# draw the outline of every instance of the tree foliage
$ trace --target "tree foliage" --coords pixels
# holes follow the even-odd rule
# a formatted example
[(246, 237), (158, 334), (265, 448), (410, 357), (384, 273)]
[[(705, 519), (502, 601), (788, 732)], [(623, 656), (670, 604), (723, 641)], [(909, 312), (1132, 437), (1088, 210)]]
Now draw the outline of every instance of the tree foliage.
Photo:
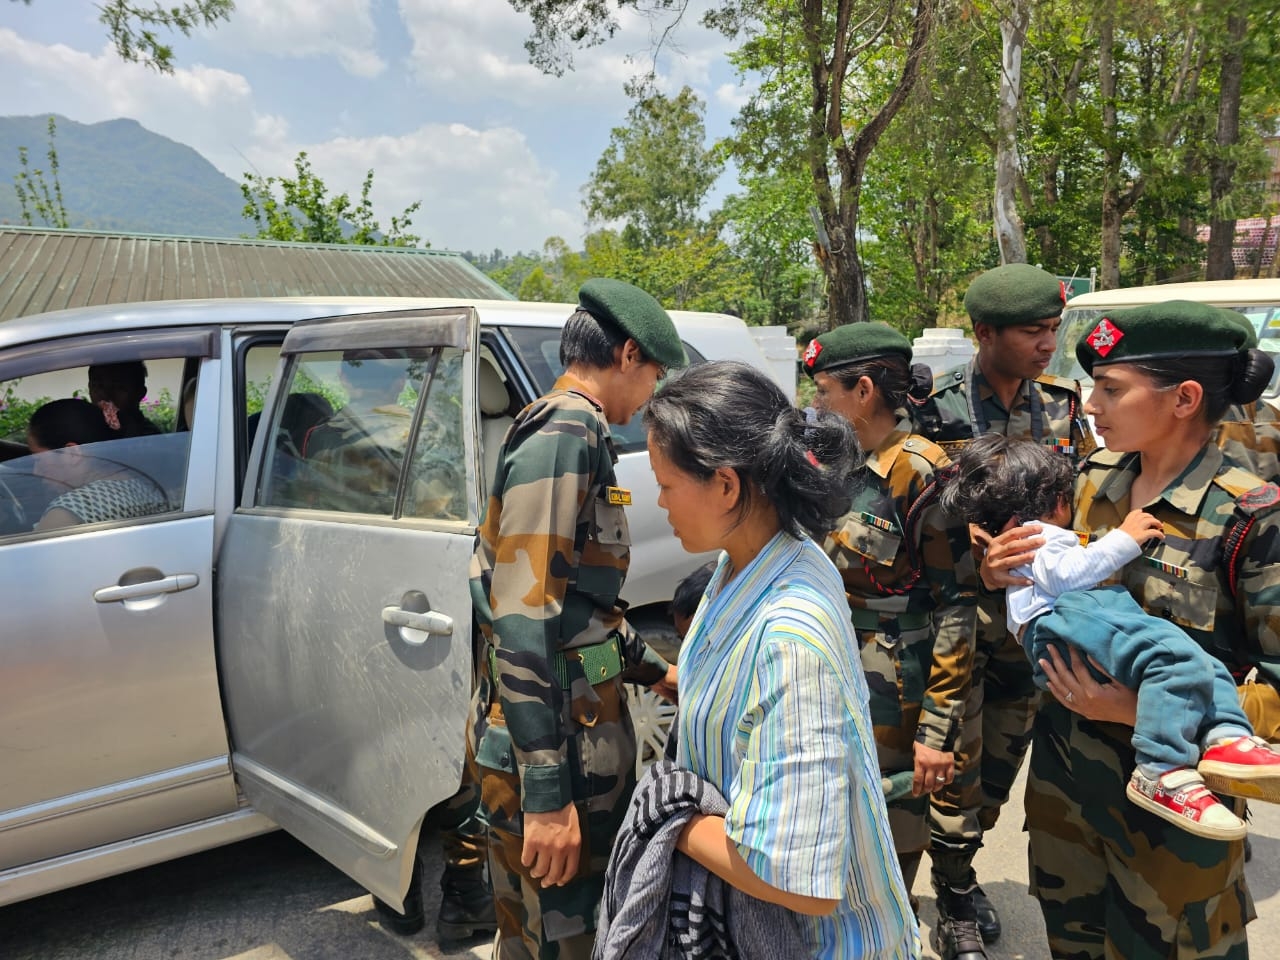
[(246, 173), (240, 186), (245, 203), (242, 215), (255, 223), (256, 238), (291, 242), (356, 244), (390, 246), (418, 246), (422, 237), (406, 232), (411, 225), (411, 217), (420, 207), (420, 202), (413, 203), (399, 215), (392, 217), (390, 229), (384, 233), (374, 214), (370, 197), (374, 175), (370, 169), (363, 182), (359, 202), (353, 203), (346, 191), (330, 197), (328, 186), (313, 172), (306, 151), (301, 151), (295, 159), (295, 177), (268, 177)]
[[(120, 0), (106, 0), (98, 5), (99, 19), (105, 26), (118, 55), (127, 62), (137, 62), (163, 73), (173, 73), (173, 48), (161, 40), (161, 31), (177, 31), (188, 37), (198, 27), (216, 27), (219, 22), (228, 20), (234, 9), (234, 0), (193, 0), (168, 6), (158, 2), (150, 6)], [(30, 6), (31, 0), (21, 0)]]
[(631, 246), (642, 247), (661, 245), (670, 233), (686, 233), (698, 227), (700, 210), (723, 165), (718, 153), (705, 147), (704, 104), (687, 85), (673, 98), (652, 91), (645, 94), (629, 109), (626, 125), (614, 128), (607, 146), (585, 188), (585, 210), (592, 221), (624, 221), (623, 237)]
[(41, 225), (65, 229), (69, 226), (69, 218), (64, 204), (59, 175), (59, 162), (55, 144), (56, 134), (56, 122), (54, 116), (49, 116), (47, 125), (48, 145), (46, 156), (49, 170), (47, 180), (43, 168), (30, 168), (27, 147), (23, 146), (18, 147), (19, 171), (14, 178), (14, 187), (21, 209), (21, 219), (24, 225), (35, 226), (38, 219)]

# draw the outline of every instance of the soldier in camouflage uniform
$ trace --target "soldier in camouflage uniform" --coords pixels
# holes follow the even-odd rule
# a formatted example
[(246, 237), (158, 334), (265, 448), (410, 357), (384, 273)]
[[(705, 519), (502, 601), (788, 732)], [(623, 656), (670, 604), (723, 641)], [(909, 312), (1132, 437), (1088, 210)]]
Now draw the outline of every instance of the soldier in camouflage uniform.
[(665, 368), (684, 365), (683, 347), (670, 319), (653, 298), (627, 283), (592, 279), (579, 290), (580, 308), (565, 324), (560, 356), (567, 369), (552, 391), (521, 411), (504, 440), (472, 567), (472, 594), (480, 628), (488, 646), (469, 733), (480, 770), (481, 814), (489, 829), (489, 863), (499, 923), (495, 957), (582, 958), (589, 957), (605, 868), (634, 785), (636, 743), (623, 692), (623, 680), (661, 685), (673, 695), (676, 670), (647, 648), (626, 621), (619, 597), (630, 557), (626, 510), (631, 492), (617, 486), (610, 423), (626, 423), (650, 396)]
[[(1266, 400), (1259, 399), (1251, 403), (1232, 405), (1219, 425), (1216, 441), (1229, 461), (1269, 481), (1280, 481), (1280, 410)], [(1247, 347), (1251, 349), (1259, 345), (1253, 322), (1234, 310), (1229, 311), (1245, 333)]]
[[(1256, 666), (1262, 683), (1280, 682), (1280, 489), (1231, 464), (1212, 441), (1215, 425), (1230, 403), (1256, 400), (1271, 370), (1216, 308), (1176, 302), (1111, 313), (1079, 341), (1076, 355), (1096, 379), (1088, 408), (1109, 448), (1089, 457), (1077, 482), (1075, 528), (1092, 537), (1117, 527), (1131, 508), (1141, 507), (1164, 522), (1165, 538), (1121, 571), (1118, 579), (1148, 613), (1173, 620), (1239, 678)], [(1126, 801), (1124, 790), (1135, 764), (1131, 740), (1137, 698), (1115, 685), (1099, 685), (1082, 664), (1057, 661), (1047, 668), (1052, 693), (1037, 717), (1026, 801), (1032, 891), (1041, 904), (1054, 958), (1242, 958), (1248, 955), (1245, 925), (1255, 914), (1243, 871), (1243, 844), (1197, 838)], [(987, 562), (1005, 568), (1026, 558), (1020, 531), (1012, 531), (991, 549)]]
[[(929, 796), (950, 782), (974, 651), (976, 582), (967, 527), (944, 523), (937, 501), (936, 474), (950, 462), (939, 446), (914, 434), (905, 411), (910, 380), (911, 344), (904, 336), (881, 324), (852, 324), (824, 334), (809, 344), (802, 362), (817, 386), (815, 407), (844, 416), (854, 426), (867, 460), (852, 477), (853, 504), (823, 545), (842, 575), (870, 692), (870, 710), (882, 776), (908, 771), (914, 772), (911, 795), (888, 801), (889, 822), (904, 881), (910, 891), (930, 837), (928, 818)], [(976, 928), (968, 934), (979, 945)]]
[[(973, 323), (979, 351), (968, 365), (938, 376), (932, 395), (913, 411), (917, 431), (953, 455), (972, 439), (989, 432), (1033, 439), (1079, 461), (1097, 445), (1084, 417), (1078, 384), (1043, 374), (1055, 350), (1066, 290), (1055, 277), (1028, 264), (1010, 264), (988, 271), (971, 283), (964, 302)], [(940, 922), (945, 943), (951, 922), (967, 923), (973, 913), (988, 944), (1001, 934), (998, 914), (977, 883), (972, 863), (985, 831), (992, 829), (1008, 796), (1024, 755), (1038, 697), (1027, 657), (1007, 630), (1003, 591), (979, 595), (976, 651), (964, 717), (957, 778), (931, 803), (933, 883), (939, 895)], [(942, 954), (948, 960), (956, 953), (950, 946)]]

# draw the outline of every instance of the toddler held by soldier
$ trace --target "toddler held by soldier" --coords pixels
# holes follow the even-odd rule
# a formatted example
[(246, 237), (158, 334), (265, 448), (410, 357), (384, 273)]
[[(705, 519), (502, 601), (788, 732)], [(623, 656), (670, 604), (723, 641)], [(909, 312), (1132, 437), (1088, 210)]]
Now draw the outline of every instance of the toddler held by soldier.
[(1246, 825), (1210, 792), (1280, 802), (1280, 754), (1254, 733), (1239, 703), (1236, 683), (1222, 663), (1209, 655), (1174, 623), (1145, 613), (1122, 586), (1099, 586), (1166, 534), (1159, 520), (1142, 510), (1131, 510), (1119, 527), (1086, 544), (1070, 529), (1075, 471), (1069, 460), (1034, 442), (989, 434), (972, 442), (958, 458), (958, 471), (940, 494), (944, 511), (997, 535), (1011, 524), (1039, 524), (1045, 541), (1030, 563), (1013, 570), (1025, 583), (1008, 589), (1008, 630), (1018, 637), (1032, 663), (1039, 687), (1047, 685), (1042, 667), (1052, 647), (1074, 646), (1108, 677), (1138, 692), (1137, 720), (1132, 741), (1138, 762), (1125, 792), (1135, 804), (1199, 836), (1228, 841), (1245, 836)]

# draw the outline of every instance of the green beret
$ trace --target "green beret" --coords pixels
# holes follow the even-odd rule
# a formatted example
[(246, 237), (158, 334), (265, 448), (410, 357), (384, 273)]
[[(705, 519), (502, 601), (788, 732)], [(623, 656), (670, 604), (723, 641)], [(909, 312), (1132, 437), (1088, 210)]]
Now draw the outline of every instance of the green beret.
[(843, 325), (821, 335), (810, 342), (803, 355), (803, 367), (810, 378), (820, 372), (863, 360), (892, 355), (901, 356), (909, 364), (912, 358), (912, 346), (905, 336), (883, 323), (857, 322)]
[(982, 323), (997, 327), (1025, 324), (1035, 324), (1061, 315), (1066, 302), (1066, 287), (1057, 277), (1037, 267), (1023, 263), (1014, 263), (988, 270), (971, 283), (964, 297), (964, 306), (974, 324)]
[(599, 321), (616, 326), (637, 343), (646, 357), (668, 368), (681, 368), (687, 365), (683, 344), (669, 315), (653, 296), (630, 283), (608, 278), (594, 278), (584, 282), (579, 291), (579, 308), (589, 313)]
[(1076, 345), (1076, 356), (1085, 371), (1091, 374), (1094, 366), (1172, 356), (1229, 356), (1248, 349), (1257, 340), (1248, 321), (1236, 312), (1195, 302), (1175, 300), (1107, 313), (1082, 335)]

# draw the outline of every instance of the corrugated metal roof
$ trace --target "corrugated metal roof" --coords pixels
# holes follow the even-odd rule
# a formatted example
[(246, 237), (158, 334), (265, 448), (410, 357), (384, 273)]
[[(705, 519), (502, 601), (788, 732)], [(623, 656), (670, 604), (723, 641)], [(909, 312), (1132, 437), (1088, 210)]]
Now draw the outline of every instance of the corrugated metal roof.
[(180, 237), (0, 226), (0, 320), (72, 307), (155, 300), (279, 296), (339, 296), (462, 297), (484, 299), (514, 299), (507, 292), (457, 253), (411, 248), (305, 244), (249, 240)]

